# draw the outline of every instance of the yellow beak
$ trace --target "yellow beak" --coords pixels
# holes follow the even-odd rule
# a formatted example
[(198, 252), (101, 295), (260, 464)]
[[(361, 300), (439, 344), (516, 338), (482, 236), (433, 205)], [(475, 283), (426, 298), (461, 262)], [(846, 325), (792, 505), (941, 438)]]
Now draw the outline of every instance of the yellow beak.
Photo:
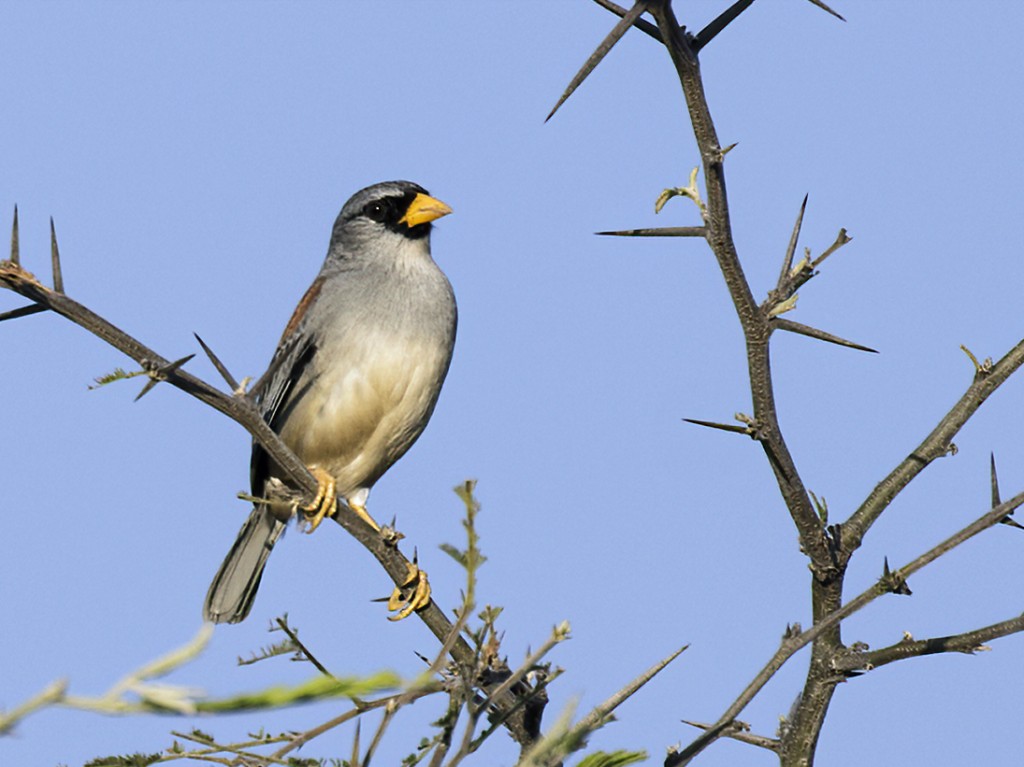
[(422, 193), (418, 193), (409, 206), (399, 223), (403, 223), (410, 227), (429, 222), (451, 213), (452, 209), (448, 205), (441, 201)]

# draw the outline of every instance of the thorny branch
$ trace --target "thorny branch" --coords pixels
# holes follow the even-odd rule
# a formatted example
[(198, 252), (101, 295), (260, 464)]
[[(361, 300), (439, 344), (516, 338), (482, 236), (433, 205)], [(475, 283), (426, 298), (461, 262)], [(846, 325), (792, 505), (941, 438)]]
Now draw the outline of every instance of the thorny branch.
[[(311, 496), (316, 492), (317, 482), (298, 458), (270, 428), (262, 418), (250, 395), (240, 390), (227, 395), (181, 368), (188, 358), (170, 361), (65, 294), (55, 233), (51, 224), (51, 254), (54, 288), (47, 287), (21, 265), (17, 212), (16, 210), (12, 232), (11, 258), (0, 262), (0, 286), (31, 300), (31, 306), (6, 313), (0, 319), (9, 319), (38, 311), (53, 311), (87, 330), (136, 361), (151, 378), (143, 392), (158, 382), (166, 382), (226, 415), (247, 430), (298, 487)], [(409, 562), (393, 541), (383, 538), (339, 500), (339, 510), (334, 519), (375, 557), (397, 586), (405, 582), (409, 571)], [(525, 749), (532, 744), (539, 734), (539, 724), (546, 696), (533, 695), (529, 685), (522, 684), (494, 702), (499, 710), (516, 710), (515, 714), (508, 717), (505, 724), (513, 738)], [(445, 643), (452, 635), (453, 624), (435, 602), (431, 601), (429, 605), (416, 613), (440, 642)], [(449, 652), (456, 663), (471, 666), (475, 653), (463, 637), (456, 635)], [(526, 707), (520, 705), (523, 695), (531, 699)]]
[[(798, 651), (885, 593), (899, 593), (909, 577), (953, 549), (985, 530), (1001, 522), (1003, 518), (1024, 504), (1024, 491), (1009, 500), (993, 508), (970, 524), (896, 571), (887, 573), (875, 584), (832, 613), (819, 620), (809, 630), (801, 631), (799, 625), (788, 628), (780, 647), (754, 679), (715, 724), (683, 750), (669, 755), (665, 763), (666, 767), (677, 767), (688, 763), (729, 728), (742, 711), (784, 663)], [(830, 659), (831, 671), (837, 671), (835, 656)], [(1014, 629), (1024, 630), (1024, 622)], [(997, 635), (1002, 636), (1015, 632), (1008, 631)]]
[(838, 671), (852, 673), (871, 670), (896, 661), (933, 654), (955, 652), (969, 654), (989, 650), (985, 643), (997, 638), (1024, 631), (1024, 614), (1014, 618), (974, 630), (954, 635), (917, 640), (908, 635), (896, 644), (873, 651), (852, 649), (849, 654), (836, 659), (835, 666)]
[[(1024, 340), (997, 363), (981, 363), (969, 352), (977, 373), (971, 387), (927, 439), (880, 484), (845, 524), (829, 525), (822, 506), (807, 492), (783, 437), (776, 412), (768, 345), (773, 331), (782, 330), (864, 351), (875, 350), (779, 316), (796, 307), (797, 290), (814, 277), (823, 262), (851, 240), (843, 228), (832, 245), (814, 259), (809, 252), (794, 266), (793, 262), (807, 201), (803, 201), (785, 256), (777, 285), (760, 306), (755, 302), (732, 238), (723, 161), (732, 146), (721, 148), (706, 99), (696, 54), (752, 4), (752, 0), (737, 0), (696, 36), (689, 33), (676, 20), (670, 0), (637, 0), (628, 11), (610, 0), (594, 0), (620, 17), (619, 23), (579, 71), (551, 114), (556, 110), (623, 36), (626, 22), (665, 45), (679, 77), (704, 172), (707, 201), (702, 200), (693, 173), (686, 189), (668, 189), (659, 198), (656, 210), (673, 195), (684, 194), (698, 204), (703, 226), (621, 230), (599, 234), (623, 236), (677, 236), (705, 238), (718, 262), (744, 333), (754, 415), (739, 417), (743, 426), (691, 419), (691, 423), (750, 436), (762, 445), (811, 566), (813, 627), (803, 633), (798, 627), (788, 630), (778, 651), (725, 714), (686, 749), (670, 754), (666, 765), (684, 764), (717, 738), (736, 735), (737, 715), (788, 658), (805, 645), (813, 643), (809, 671), (794, 718), (778, 739), (755, 743), (777, 751), (783, 764), (811, 765), (819, 732), (843, 665), (865, 660), (842, 644), (839, 631), (841, 621), (884, 592), (909, 593), (905, 580), (910, 574), (983, 529), (1000, 522), (1016, 525), (1008, 516), (1024, 499), (1022, 495), (1004, 504), (999, 503), (993, 468), (993, 511), (900, 570), (884, 573), (876, 587), (842, 605), (843, 582), (849, 560), (870, 527), (896, 496), (928, 463), (954, 449), (951, 439), (977, 409), (1024, 361)], [(877, 652), (876, 661), (940, 651), (972, 651), (984, 640), (1022, 630), (1020, 618), (952, 637), (900, 644)], [(809, 1), (840, 19), (843, 18), (821, 0)], [(656, 27), (642, 17), (645, 12), (654, 17)]]

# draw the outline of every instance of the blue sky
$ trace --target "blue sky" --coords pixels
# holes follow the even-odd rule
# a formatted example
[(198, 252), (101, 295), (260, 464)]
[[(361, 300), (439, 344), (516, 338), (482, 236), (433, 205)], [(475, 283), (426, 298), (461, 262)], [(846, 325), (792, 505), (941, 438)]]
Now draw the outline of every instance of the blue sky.
[[(549, 721), (572, 699), (586, 710), (682, 643), (692, 648), (619, 711), (619, 720), (592, 739), (594, 748), (646, 748), (658, 764), (667, 746), (694, 736), (679, 719), (714, 720), (773, 652), (787, 622), (809, 623), (808, 573), (766, 462), (754, 442), (684, 424), (683, 417), (723, 420), (750, 410), (740, 330), (711, 255), (698, 241), (595, 238), (604, 229), (698, 223), (692, 206), (676, 199), (655, 217), (652, 204), (663, 187), (683, 184), (698, 160), (676, 80), (663, 48), (632, 31), (549, 124), (542, 118), (615, 19), (592, 3), (7, 3), (0, 33), (0, 211), (19, 206), (25, 265), (46, 273), (49, 215), (55, 216), (68, 293), (172, 359), (196, 351), (193, 330), (210, 343), (237, 376), (260, 374), (294, 305), (320, 266), (336, 211), (354, 190), (383, 179), (411, 178), (455, 209), (434, 231), (434, 253), (458, 294), (461, 321), (454, 362), (436, 413), (418, 445), (376, 485), (369, 509), (380, 520), (396, 516), (445, 606), (456, 606), (463, 576), (437, 545), (463, 542), (456, 483), (477, 478), (482, 542), (481, 602), (503, 605), (504, 648), (514, 663), (565, 619), (574, 635), (550, 657), (567, 671), (552, 690)], [(872, 356), (788, 336), (775, 338), (773, 364), (782, 424), (806, 483), (842, 519), (928, 432), (971, 382), (962, 343), (980, 357), (999, 356), (1021, 339), (1020, 135), (1024, 9), (1013, 3), (947, 3), (835, 3), (845, 25), (801, 0), (761, 0), (701, 54), (706, 87), (722, 143), (739, 142), (726, 164), (736, 241), (756, 296), (771, 288), (802, 196), (811, 194), (801, 243), (820, 253), (844, 226), (854, 238), (803, 291), (795, 318), (881, 350)], [(126, 672), (186, 641), (199, 628), (202, 595), (248, 510), (233, 495), (247, 486), (249, 441), (239, 427), (167, 386), (133, 405), (137, 381), (89, 392), (88, 383), (127, 360), (70, 323), (44, 314), (1, 325), (5, 534), (0, 539), (0, 706), (11, 708), (60, 676), (79, 694), (100, 694)], [(275, 552), (250, 619), (218, 630), (207, 653), (169, 679), (219, 695), (307, 678), (312, 669), (283, 661), (239, 669), (233, 661), (270, 642), (266, 622), (283, 611), (335, 673), (416, 672), (436, 643), (416, 620), (392, 626), (372, 599), (388, 593), (386, 577), (336, 525), (309, 537), (289, 534)], [(1000, 764), (1021, 753), (1019, 681), (1024, 641), (999, 639), (988, 654), (934, 657), (891, 665), (840, 687), (818, 750), (821, 764)], [(957, 437), (958, 455), (938, 461), (901, 496), (868, 537), (848, 577), (848, 597), (872, 584), (883, 563), (904, 564), (986, 510), (989, 452), (995, 450), (1005, 497), (1024, 485), (1020, 379), (1010, 381)], [(847, 623), (843, 638), (885, 647), (907, 631), (919, 638), (957, 633), (1020, 613), (1020, 532), (999, 526), (910, 580), (914, 595), (880, 600)], [(309, 728), (337, 713), (336, 704), (219, 720), (115, 719), (60, 709), (36, 714), (0, 743), (5, 764), (78, 764), (93, 756), (166, 747), (170, 729), (197, 725), (228, 741), (262, 724), (272, 731)], [(741, 717), (769, 735), (796, 697), (807, 659), (799, 655)], [(440, 704), (421, 702), (394, 729), (380, 762), (392, 763), (412, 749)], [(702, 756), (703, 765), (768, 765), (770, 755), (724, 741)], [(698, 30), (727, 3), (678, 3), (679, 20)], [(351, 729), (314, 742), (305, 756), (347, 756)], [(480, 763), (512, 764), (515, 752), (501, 736)], [(189, 368), (213, 382), (217, 374), (198, 358)]]

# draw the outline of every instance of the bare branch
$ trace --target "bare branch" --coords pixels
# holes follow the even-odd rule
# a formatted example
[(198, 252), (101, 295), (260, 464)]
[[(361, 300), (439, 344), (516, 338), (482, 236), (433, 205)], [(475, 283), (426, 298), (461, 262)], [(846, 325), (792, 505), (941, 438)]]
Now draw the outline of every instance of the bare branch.
[(331, 678), (335, 678), (312, 653), (299, 638), (296, 630), (292, 629), (284, 618), (279, 617), (274, 620), (281, 631), (284, 632), (290, 641), (299, 652), (323, 675)]
[(933, 654), (956, 652), (966, 654), (972, 654), (990, 649), (984, 643), (988, 641), (1024, 631), (1024, 614), (1014, 618), (971, 631), (949, 636), (918, 640), (914, 640), (909, 636), (894, 645), (874, 651), (857, 652), (852, 651), (837, 658), (834, 665), (838, 671), (849, 673), (872, 670), (896, 661)]
[[(739, 722), (734, 722), (733, 726), (720, 733), (720, 737), (730, 738), (751, 745), (763, 748), (777, 753), (780, 748), (779, 739), (756, 735), (749, 732), (749, 725)], [(711, 729), (714, 725), (687, 720), (681, 720), (686, 724), (705, 731)]]
[(620, 20), (595, 50), (573, 78), (554, 107), (545, 119), (545, 122), (549, 121), (561, 106), (596, 67), (612, 48), (647, 8), (648, 0), (637, 0), (634, 5)]
[(874, 488), (867, 498), (843, 526), (842, 554), (847, 559), (858, 548), (869, 529), (901, 491), (934, 460), (946, 454), (950, 449), (953, 437), (982, 404), (1024, 363), (1024, 339), (988, 369), (978, 369), (972, 382), (967, 390), (927, 437), (886, 477)]
[(724, 278), (747, 341), (747, 360), (755, 418), (759, 426), (759, 439), (772, 466), (782, 496), (797, 528), (802, 549), (810, 559), (816, 577), (827, 580), (835, 570), (835, 564), (819, 520), (782, 434), (774, 398), (768, 343), (770, 335), (769, 317), (756, 303), (744, 274), (732, 234), (726, 189), (723, 152), (706, 99), (696, 55), (676, 19), (669, 0), (649, 1), (649, 10), (655, 18), (682, 87), (694, 133), (701, 154), (707, 195), (705, 224), (708, 230), (707, 239)]
[(685, 645), (654, 665), (596, 707), (576, 723), (570, 732), (573, 737), (583, 738), (590, 732), (598, 728), (612, 713), (621, 704), (635, 693), (683, 652), (688, 649), (689, 645)]
[(415, 689), (371, 701), (361, 701), (351, 709), (336, 717), (316, 727), (293, 736), (286, 745), (272, 754), (270, 758), (281, 759), (292, 751), (296, 750), (317, 737), (359, 716), (368, 711), (386, 706), (397, 697), (403, 696), (411, 702), (443, 690), (443, 684), (439, 681), (432, 681)]
[(814, 270), (825, 260), (831, 255), (837, 251), (842, 247), (852, 241), (852, 237), (849, 237), (845, 228), (841, 228), (838, 233), (835, 241), (819, 256), (811, 262), (810, 269)]
[(798, 624), (788, 629), (778, 650), (716, 723), (684, 749), (669, 755), (665, 762), (665, 767), (677, 767), (688, 763), (714, 741), (720, 737), (742, 711), (785, 662), (798, 651), (883, 594), (891, 593), (893, 578), (905, 583), (911, 575), (981, 532), (999, 523), (1001, 519), (1024, 503), (1024, 491), (987, 512), (970, 524), (901, 568), (889, 573), (889, 578), (882, 578), (872, 586), (833, 612), (819, 620), (808, 630), (801, 632)]

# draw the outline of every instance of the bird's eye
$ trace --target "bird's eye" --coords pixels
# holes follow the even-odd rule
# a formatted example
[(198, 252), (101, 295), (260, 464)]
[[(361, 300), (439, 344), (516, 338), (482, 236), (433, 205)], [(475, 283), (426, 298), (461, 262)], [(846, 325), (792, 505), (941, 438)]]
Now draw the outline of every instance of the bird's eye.
[(363, 214), (372, 220), (378, 222), (383, 222), (387, 216), (388, 211), (386, 205), (380, 201), (375, 201), (367, 204), (364, 209)]

